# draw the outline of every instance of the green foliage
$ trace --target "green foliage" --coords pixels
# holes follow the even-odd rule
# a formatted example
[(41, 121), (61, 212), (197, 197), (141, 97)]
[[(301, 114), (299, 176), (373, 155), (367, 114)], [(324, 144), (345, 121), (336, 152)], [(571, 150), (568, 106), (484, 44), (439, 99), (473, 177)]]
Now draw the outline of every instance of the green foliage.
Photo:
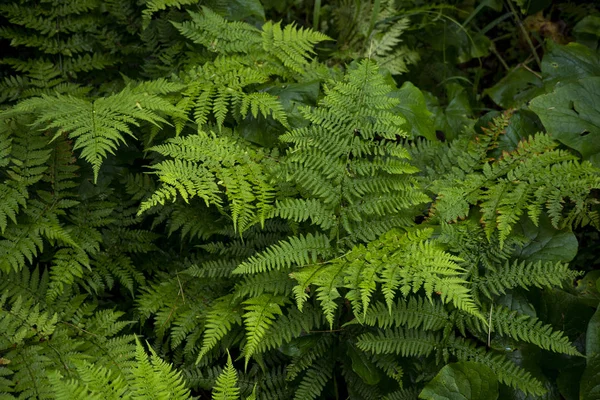
[(494, 400), (498, 398), (498, 382), (492, 370), (484, 365), (473, 362), (460, 362), (446, 365), (431, 382), (428, 383), (419, 396), (420, 399), (470, 399), (474, 400), (479, 399), (485, 399)]
[[(293, 1), (211, 0), (41, 2), (22, 1), (0, 5), (3, 21), (0, 38), (10, 45), (0, 62), (0, 398), (84, 399), (189, 398), (284, 400), (293, 399), (540, 398), (593, 399), (598, 387), (598, 245), (600, 172), (597, 168), (597, 111), (592, 107), (600, 69), (592, 6), (505, 3), (315, 2), (312, 9)], [(562, 45), (566, 32), (573, 32), (583, 43)], [(556, 17), (569, 27), (559, 30)]]
[(67, 380), (59, 371), (54, 371), (48, 376), (52, 387), (54, 398), (59, 399), (145, 399), (149, 398), (164, 399), (190, 399), (189, 390), (185, 388), (180, 372), (170, 370), (171, 366), (158, 357), (151, 347), (150, 361), (141, 343), (136, 339), (135, 363), (134, 367), (126, 370), (121, 374), (116, 374), (103, 366), (95, 366), (85, 361), (76, 364), (78, 379)]

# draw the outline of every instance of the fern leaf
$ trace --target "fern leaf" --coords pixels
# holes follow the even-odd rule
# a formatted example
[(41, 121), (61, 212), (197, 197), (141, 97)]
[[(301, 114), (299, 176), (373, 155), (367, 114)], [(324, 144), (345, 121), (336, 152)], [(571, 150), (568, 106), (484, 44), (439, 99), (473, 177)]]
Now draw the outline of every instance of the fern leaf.
[(213, 390), (212, 400), (238, 400), (240, 397), (240, 391), (237, 382), (237, 373), (232, 363), (231, 357), (228, 352), (227, 362), (226, 366), (218, 377)]
[(475, 361), (485, 364), (493, 370), (500, 382), (524, 392), (539, 396), (545, 393), (545, 389), (542, 383), (525, 370), (501, 355), (476, 346), (469, 341), (459, 338), (455, 338), (449, 344), (449, 351), (461, 361)]
[(302, 400), (317, 399), (328, 381), (332, 378), (333, 372), (333, 365), (330, 360), (323, 358), (318, 361), (310, 368), (306, 372), (299, 384), (294, 396), (294, 400)]
[(474, 287), (481, 291), (486, 297), (491, 298), (495, 295), (504, 294), (507, 290), (519, 287), (527, 289), (532, 286), (540, 288), (545, 287), (551, 287), (555, 286), (560, 287), (566, 282), (572, 280), (580, 274), (569, 269), (568, 264), (558, 262), (554, 263), (550, 262), (528, 262), (518, 260), (511, 262), (507, 261), (503, 266), (497, 268), (495, 271), (487, 272), (485, 276), (479, 277), (474, 281)]
[[(499, 305), (495, 305), (492, 309), (490, 321), (491, 321), (491, 331), (503, 336), (507, 336), (517, 340), (523, 341), (534, 344), (544, 349), (569, 355), (582, 356), (571, 343), (568, 337), (565, 336), (563, 332), (554, 330), (551, 326), (545, 324), (537, 318), (522, 314)], [(484, 325), (479, 321), (472, 321), (476, 327), (481, 333), (488, 333), (488, 327)]]
[(202, 45), (211, 51), (228, 54), (238, 52), (249, 53), (256, 49), (260, 43), (260, 31), (248, 23), (237, 21), (228, 21), (213, 11), (208, 8), (203, 6), (202, 13), (188, 11), (193, 20), (180, 23), (172, 22), (175, 27), (186, 37), (197, 43)]
[(288, 269), (293, 265), (304, 265), (316, 262), (320, 256), (328, 256), (331, 252), (329, 240), (324, 234), (308, 234), (304, 236), (291, 237), (271, 246), (257, 255), (240, 264), (233, 272), (235, 274), (248, 274), (275, 270)]
[(262, 28), (262, 45), (264, 50), (277, 58), (287, 67), (298, 73), (302, 73), (308, 63), (308, 57), (313, 52), (312, 48), (316, 43), (327, 40), (331, 40), (327, 35), (304, 28), (297, 28), (292, 25), (288, 25), (282, 30), (280, 24), (267, 21)]
[(246, 330), (246, 343), (243, 350), (245, 360), (246, 367), (250, 358), (256, 351), (265, 335), (271, 327), (277, 315), (282, 315), (281, 305), (282, 307), (286, 300), (285, 297), (264, 294), (244, 301), (244, 305), (245, 312), (243, 317)]
[(208, 312), (206, 318), (206, 326), (201, 348), (195, 364), (199, 363), (202, 358), (231, 330), (233, 325), (241, 324), (242, 320), (240, 312), (236, 309), (237, 303), (233, 301), (232, 296), (226, 296), (219, 299), (211, 308)]

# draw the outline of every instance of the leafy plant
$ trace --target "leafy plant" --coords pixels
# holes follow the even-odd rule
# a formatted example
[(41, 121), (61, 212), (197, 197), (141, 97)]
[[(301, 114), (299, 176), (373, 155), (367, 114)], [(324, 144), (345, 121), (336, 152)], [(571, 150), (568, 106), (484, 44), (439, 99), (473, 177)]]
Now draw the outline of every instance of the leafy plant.
[[(598, 113), (594, 107), (600, 64), (594, 28), (599, 11), (561, 2), (547, 7), (519, 2), (316, 2), (312, 3), (240, 1), (196, 1), (100, 2), (92, 0), (77, 4), (19, 2), (0, 6), (4, 17), (0, 36), (12, 44), (0, 68), (0, 398), (68, 398), (359, 399), (496, 399), (540, 398), (593, 399), (598, 390), (598, 232), (599, 224)], [(571, 31), (559, 31), (558, 14), (580, 42), (565, 44)]]

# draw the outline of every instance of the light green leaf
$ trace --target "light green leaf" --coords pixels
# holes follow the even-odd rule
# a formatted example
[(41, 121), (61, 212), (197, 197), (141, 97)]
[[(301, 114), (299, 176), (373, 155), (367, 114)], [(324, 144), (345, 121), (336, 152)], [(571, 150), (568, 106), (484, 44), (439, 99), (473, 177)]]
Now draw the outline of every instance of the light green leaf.
[(569, 147), (576, 150), (587, 160), (600, 167), (600, 110), (598, 106), (600, 102), (600, 77), (582, 79), (556, 88), (553, 92), (533, 99), (530, 104), (530, 109), (537, 113), (548, 132), (552, 137)]
[(418, 398), (428, 400), (496, 400), (498, 397), (498, 383), (497, 378), (493, 371), (487, 366), (483, 364), (475, 362), (468, 361), (449, 364), (442, 368), (435, 378), (428, 383), (420, 394)]

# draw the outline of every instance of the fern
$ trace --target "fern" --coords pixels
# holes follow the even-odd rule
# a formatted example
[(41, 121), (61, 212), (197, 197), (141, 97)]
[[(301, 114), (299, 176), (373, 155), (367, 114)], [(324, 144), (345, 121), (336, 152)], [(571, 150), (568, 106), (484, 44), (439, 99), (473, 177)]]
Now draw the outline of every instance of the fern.
[(166, 160), (153, 167), (163, 184), (151, 197), (142, 203), (138, 215), (152, 207), (175, 199), (178, 194), (187, 202), (194, 197), (202, 198), (207, 205), (214, 205), (222, 209), (221, 186), (229, 201), (234, 228), (242, 232), (254, 223), (264, 221), (272, 202), (273, 190), (258, 161), (263, 155), (259, 152), (254, 152), (248, 147), (241, 145), (225, 137), (218, 138), (202, 133), (197, 135), (171, 139), (167, 144), (156, 146), (151, 149), (165, 156), (173, 157), (173, 160)]
[[(445, 221), (450, 221), (466, 217), (472, 205), (478, 205), (482, 213), (481, 221), (489, 238), (496, 229), (499, 233), (501, 246), (511, 232), (513, 227), (525, 212), (536, 226), (543, 210), (547, 211), (555, 228), (559, 228), (577, 221), (581, 223), (590, 223), (596, 220), (595, 212), (590, 209), (595, 200), (589, 198), (590, 190), (598, 188), (600, 183), (596, 170), (590, 163), (577, 161), (577, 157), (567, 151), (555, 149), (559, 145), (546, 134), (538, 134), (521, 141), (513, 152), (503, 154), (501, 158), (492, 162), (487, 161), (487, 153), (494, 145), (508, 124), (509, 118), (505, 116), (495, 120), (495, 124), (474, 144), (463, 159), (469, 157), (470, 161), (460, 165), (463, 171), (454, 171), (448, 178), (434, 182), (433, 190), (438, 192), (438, 198), (433, 207), (435, 215)], [(568, 201), (571, 206), (567, 213), (564, 204)]]
[(299, 384), (298, 389), (295, 393), (294, 400), (309, 399), (316, 399), (321, 393), (327, 382), (333, 376), (332, 366), (328, 359), (321, 359), (306, 371)]
[(355, 324), (359, 323), (385, 329), (404, 326), (410, 329), (439, 330), (445, 327), (450, 321), (450, 317), (448, 313), (441, 302), (436, 301), (432, 302), (420, 297), (410, 297), (407, 301), (403, 299), (398, 299), (396, 303), (392, 303), (391, 307), (382, 302), (377, 302), (371, 305), (369, 312), (363, 317), (350, 322), (347, 324)]
[(123, 398), (140, 399), (154, 398), (159, 399), (190, 399), (189, 390), (185, 388), (180, 372), (173, 372), (170, 366), (158, 357), (151, 347), (150, 361), (140, 342), (136, 338), (136, 365), (122, 374), (117, 374), (102, 366), (96, 366), (84, 361), (76, 364), (77, 371), (79, 375), (79, 380), (66, 380), (57, 370), (50, 374), (49, 379), (56, 399), (70, 399), (74, 398), (81, 399), (91, 398), (96, 399), (119, 399)]
[(449, 351), (461, 361), (475, 361), (486, 365), (492, 369), (498, 378), (500, 382), (512, 387), (520, 389), (521, 391), (535, 395), (541, 395), (546, 391), (539, 380), (535, 378), (528, 372), (507, 359), (503, 356), (476, 346), (469, 341), (461, 339), (455, 339), (449, 343)]
[(520, 287), (527, 288), (534, 286), (539, 288), (543, 287), (560, 286), (576, 277), (579, 273), (569, 270), (568, 265), (560, 262), (555, 263), (549, 262), (544, 263), (541, 261), (528, 263), (524, 261), (515, 261), (511, 262), (507, 261), (504, 265), (486, 273), (485, 276), (477, 278), (474, 282), (475, 288), (480, 291), (486, 296), (491, 299), (493, 295), (504, 294), (509, 289)]
[(237, 374), (232, 363), (231, 357), (228, 353), (227, 363), (226, 366), (217, 379), (213, 392), (212, 400), (235, 400), (239, 399), (239, 389), (237, 386)]
[[(423, 288), (429, 300), (434, 292), (439, 293), (443, 302), (453, 302), (455, 306), (477, 316), (481, 317), (476, 305), (472, 298), (466, 281), (461, 278), (462, 269), (457, 263), (458, 259), (442, 251), (433, 243), (425, 241), (432, 231), (417, 231), (411, 235), (406, 234), (402, 235), (392, 231), (377, 241), (371, 242), (367, 247), (357, 246), (343, 258), (336, 259), (323, 265), (309, 266), (291, 275), (300, 283), (294, 290), (299, 306), (305, 301), (306, 297), (303, 293), (311, 283), (317, 286), (318, 297), (321, 302), (328, 321), (333, 325), (333, 312), (337, 307), (335, 300), (341, 296), (337, 288), (344, 287), (351, 289), (346, 296), (350, 301), (357, 315), (365, 315), (377, 283), (381, 281), (381, 288), (390, 310), (395, 293), (399, 290), (404, 296)], [(369, 287), (365, 286), (365, 279), (370, 280)]]
[(541, 348), (570, 355), (581, 355), (566, 336), (562, 332), (554, 330), (550, 325), (546, 325), (541, 321), (536, 318), (513, 311), (503, 306), (492, 306), (489, 331), (480, 321), (474, 321), (475, 328), (483, 333), (496, 332), (500, 335), (535, 344)]
[(247, 334), (247, 340), (243, 350), (245, 360), (246, 367), (250, 358), (255, 352), (264, 336), (271, 327), (276, 315), (282, 315), (281, 305), (284, 306), (285, 298), (266, 294), (261, 295), (244, 301), (244, 308), (245, 312), (243, 316)]
[(125, 135), (135, 137), (130, 125), (139, 126), (139, 121), (145, 121), (157, 125), (167, 122), (158, 112), (180, 115), (179, 110), (167, 101), (151, 92), (142, 90), (157, 89), (148, 85), (139, 89), (128, 87), (118, 93), (108, 97), (100, 98), (91, 102), (87, 100), (59, 95), (54, 97), (45, 95), (41, 97), (29, 99), (21, 102), (10, 110), (0, 114), (0, 118), (32, 114), (35, 119), (35, 125), (44, 129), (56, 129), (55, 138), (66, 132), (75, 141), (74, 149), (82, 149), (81, 156), (92, 165), (94, 173), (94, 179), (97, 180), (101, 164), (108, 154), (113, 154), (119, 143), (125, 143)]
[[(233, 302), (231, 297), (225, 297), (218, 300), (211, 308), (206, 317), (206, 327), (201, 349), (196, 360), (197, 363), (231, 330), (233, 325), (241, 323), (241, 311), (234, 308), (237, 304)], [(254, 318), (253, 322), (258, 321)], [(258, 325), (252, 325), (256, 327)]]
[(268, 248), (264, 251), (240, 264), (233, 272), (239, 274), (262, 272), (273, 270), (288, 269), (294, 264), (299, 265), (303, 265), (318, 261), (319, 255), (328, 256), (331, 252), (330, 244), (328, 238), (320, 234), (313, 235), (308, 233), (306, 236), (292, 237), (288, 240), (282, 241)]
[(432, 333), (409, 329), (396, 328), (395, 330), (385, 330), (381, 331), (377, 334), (368, 333), (361, 335), (357, 338), (357, 345), (359, 349), (377, 354), (398, 354), (404, 357), (413, 356), (426, 356), (432, 353), (437, 346), (441, 339), (438, 335)]

